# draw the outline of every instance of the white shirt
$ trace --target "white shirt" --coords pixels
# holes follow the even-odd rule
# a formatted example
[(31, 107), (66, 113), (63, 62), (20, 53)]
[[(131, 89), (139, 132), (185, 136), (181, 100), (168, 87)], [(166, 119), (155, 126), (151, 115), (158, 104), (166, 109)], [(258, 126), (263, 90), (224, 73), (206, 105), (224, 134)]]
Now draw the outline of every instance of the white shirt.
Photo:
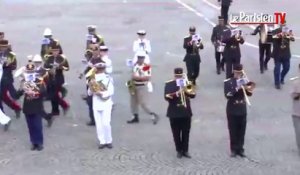
[(111, 58), (110, 60), (106, 54), (105, 57), (104, 55), (101, 59), (105, 62), (106, 67), (105, 71), (107, 74), (111, 74), (113, 70)]
[[(139, 51), (144, 51), (148, 54), (151, 53), (151, 45), (149, 40), (147, 39), (142, 39), (144, 40), (138, 39), (134, 41), (133, 44), (133, 52), (135, 53)], [(143, 45), (140, 43), (144, 43)]]
[(104, 100), (99, 96), (95, 94), (89, 89), (88, 90), (88, 95), (93, 95), (93, 110), (103, 111), (104, 110), (109, 108), (113, 103), (111, 98), (114, 93), (114, 89), (113, 82), (112, 78), (108, 75), (104, 73), (99, 73), (95, 75), (95, 80), (98, 82), (102, 82), (107, 88), (107, 90), (102, 92), (102, 97), (105, 98), (109, 98), (106, 100)]
[[(150, 66), (150, 65), (143, 63), (145, 64), (140, 65), (136, 64), (133, 69), (133, 72), (134, 76), (142, 77), (145, 76), (151, 76), (151, 66), (148, 70), (144, 70), (145, 65), (146, 66)], [(141, 82), (135, 81), (136, 84), (144, 84), (148, 82), (149, 81), (145, 82)]]

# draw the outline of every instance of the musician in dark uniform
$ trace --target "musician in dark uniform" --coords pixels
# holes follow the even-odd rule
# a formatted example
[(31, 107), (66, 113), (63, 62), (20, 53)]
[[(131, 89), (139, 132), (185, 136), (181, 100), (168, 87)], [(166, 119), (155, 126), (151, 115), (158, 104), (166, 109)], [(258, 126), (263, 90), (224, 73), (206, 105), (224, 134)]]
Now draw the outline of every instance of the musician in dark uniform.
[(201, 40), (200, 36), (196, 34), (196, 28), (193, 26), (192, 25), (189, 29), (189, 36), (185, 37), (184, 40), (183, 44), (183, 48), (186, 49), (186, 54), (183, 61), (186, 63), (187, 71), (187, 76), (190, 82), (191, 80), (195, 86), (196, 84), (196, 80), (199, 74), (200, 68), (200, 64), (201, 60), (199, 52), (199, 49), (203, 49), (204, 47)]
[(94, 25), (89, 25), (88, 28), (87, 42), (86, 49), (90, 48), (89, 47), (89, 44), (94, 43), (98, 44), (99, 46), (103, 46), (105, 45), (104, 40), (102, 36), (96, 33), (96, 28), (98, 28)]
[(231, 4), (232, 0), (218, 0), (218, 2), (221, 2), (221, 16), (223, 16), (225, 21), (226, 26), (228, 23), (228, 15), (229, 7)]
[[(223, 35), (227, 30), (231, 30), (229, 28), (225, 26), (224, 22), (224, 18), (221, 16), (218, 17), (219, 21), (219, 24), (214, 27), (212, 33), (211, 37), (211, 41), (215, 47), (215, 54), (216, 64), (217, 74), (220, 74), (221, 70), (220, 72), (221, 68), (224, 72), (224, 57), (222, 56), (223, 54), (223, 50), (217, 50), (222, 47), (223, 49), (225, 44), (222, 43)], [(221, 56), (223, 57), (221, 61)]]
[[(88, 90), (88, 81), (89, 83), (91, 76), (92, 78), (91, 72), (92, 74), (91, 69), (96, 67), (95, 66), (95, 65), (101, 62), (102, 62), (102, 60), (99, 51), (99, 46), (98, 44), (94, 44), (91, 48), (93, 52), (92, 51), (92, 56), (88, 62), (88, 66), (86, 68), (84, 72), (86, 79), (86, 90)], [(89, 126), (95, 126), (95, 123), (93, 111), (93, 100), (92, 96), (86, 96), (85, 95), (84, 100), (86, 100), (89, 110), (89, 115), (90, 121), (86, 124)]]
[[(284, 79), (290, 68), (290, 61), (291, 57), (290, 44), (291, 41), (295, 41), (295, 39), (292, 32), (286, 25), (286, 23), (282, 24), (281, 24), (280, 28), (274, 30), (273, 33), (273, 48), (272, 55), (274, 59), (275, 66), (274, 69), (274, 74), (275, 86), (276, 90), (281, 88), (281, 84), (284, 84)], [(282, 72), (281, 70), (281, 66), (283, 67)]]
[[(27, 125), (29, 130), (30, 140), (32, 144), (31, 149), (31, 150), (35, 150), (39, 151), (43, 150), (43, 136), (42, 117), (45, 112), (44, 110), (43, 99), (46, 92), (46, 88), (43, 82), (43, 80), (38, 79), (40, 78), (35, 77), (35, 68), (33, 64), (28, 64), (26, 67), (27, 76), (25, 78), (24, 82), (22, 82), (22, 90), (19, 91), (19, 97), (24, 94), (23, 112), (26, 118)], [(34, 82), (32, 83), (36, 85), (34, 86), (30, 85), (32, 86), (25, 85), (25, 82)]]
[(51, 114), (54, 116), (60, 114), (59, 107), (59, 105), (63, 107), (64, 112), (64, 116), (70, 107), (68, 103), (66, 102), (62, 96), (62, 91), (65, 80), (63, 72), (69, 70), (69, 64), (67, 59), (64, 55), (60, 54), (60, 48), (58, 45), (54, 45), (52, 46), (51, 47), (51, 51), (52, 55), (48, 57), (46, 61), (45, 60), (44, 68), (49, 71), (49, 79), (47, 85), (48, 90), (47, 92), (50, 97), (51, 100), (52, 110)]
[(244, 139), (246, 127), (247, 119), (247, 106), (246, 96), (251, 96), (254, 88), (255, 88), (255, 83), (249, 81), (245, 75), (243, 69), (243, 65), (239, 64), (234, 66), (233, 77), (228, 79), (224, 81), (224, 93), (227, 100), (227, 105), (226, 110), (228, 125), (230, 139), (230, 143), (231, 157), (235, 157), (238, 155), (245, 158), (244, 150), (243, 145), (244, 147)]
[(17, 65), (17, 61), (15, 53), (9, 51), (8, 46), (8, 41), (6, 40), (1, 40), (0, 43), (0, 55), (1, 61), (0, 65), (2, 68), (3, 74), (1, 80), (1, 97), (4, 102), (12, 109), (14, 110), (16, 114), (16, 118), (20, 118), (21, 106), (16, 102), (17, 96), (17, 92), (15, 88), (13, 83), (14, 81), (13, 74), (12, 72), (16, 69)]
[(182, 82), (186, 82), (183, 75), (183, 68), (174, 68), (174, 79), (166, 82), (165, 86), (164, 95), (165, 100), (167, 100), (169, 104), (167, 111), (167, 117), (169, 118), (176, 149), (178, 158), (184, 157), (191, 158), (191, 157), (188, 151), (189, 146), (189, 135), (191, 126), (192, 112), (190, 102), (190, 98), (194, 98), (196, 94), (194, 91), (190, 91), (184, 90), (185, 88)]
[(245, 42), (243, 37), (241, 35), (241, 30), (229, 30), (224, 33), (223, 43), (225, 43), (226, 44), (223, 55), (225, 60), (226, 66), (226, 78), (230, 78), (232, 75), (233, 66), (237, 64), (240, 64), (241, 58), (240, 44), (242, 44)]
[(46, 55), (51, 55), (51, 48), (49, 48), (53, 45), (56, 45), (57, 46), (59, 50), (59, 54), (63, 54), (63, 51), (61, 46), (58, 40), (53, 38), (52, 32), (51, 29), (47, 28), (44, 31), (44, 39), (42, 40), (41, 51), (41, 56), (44, 60), (47, 59)]
[(260, 37), (259, 42), (259, 58), (260, 72), (263, 73), (264, 73), (264, 71), (268, 69), (268, 67), (267, 65), (270, 59), (271, 53), (271, 43), (272, 41), (269, 42), (268, 39), (268, 29), (266, 24), (259, 24), (255, 29), (253, 33), (250, 34), (252, 35), (256, 35), (258, 32)]
[[(40, 55), (35, 55), (32, 60), (33, 65), (34, 64), (36, 76), (41, 81), (43, 81), (44, 85), (47, 87), (48, 82), (49, 78), (48, 72), (43, 66), (43, 61)], [(54, 119), (50, 112), (50, 114), (49, 114), (44, 111), (44, 112), (42, 116), (47, 122), (47, 126), (50, 127), (52, 126), (53, 120)], [(45, 93), (44, 96), (45, 99), (47, 97), (47, 93)]]

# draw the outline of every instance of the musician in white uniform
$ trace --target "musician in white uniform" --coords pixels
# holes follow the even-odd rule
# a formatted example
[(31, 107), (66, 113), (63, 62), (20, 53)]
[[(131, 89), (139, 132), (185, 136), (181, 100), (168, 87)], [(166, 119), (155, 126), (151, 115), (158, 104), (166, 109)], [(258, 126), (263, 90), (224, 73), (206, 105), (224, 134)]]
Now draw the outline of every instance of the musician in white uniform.
[(110, 149), (113, 147), (112, 144), (111, 122), (112, 100), (111, 98), (114, 93), (114, 89), (113, 82), (112, 78), (108, 75), (105, 72), (106, 64), (102, 61), (94, 66), (97, 68), (94, 78), (90, 80), (90, 83), (94, 83), (101, 84), (100, 86), (104, 86), (104, 90), (102, 91), (96, 91), (95, 93), (95, 89), (93, 89), (91, 85), (89, 86), (88, 91), (88, 95), (92, 95), (93, 105), (93, 112), (97, 130), (97, 134), (99, 142), (100, 142), (99, 149), (102, 149), (106, 147)]
[(150, 60), (149, 55), (151, 52), (151, 45), (149, 40), (147, 39), (146, 38), (146, 31), (144, 30), (140, 30), (137, 32), (138, 38), (138, 39), (134, 41), (133, 46), (133, 51), (135, 55), (133, 59), (133, 64), (135, 64), (136, 63), (138, 59), (137, 58), (137, 53), (140, 51), (145, 51), (146, 53), (145, 61), (143, 61), (147, 64), (150, 64)]

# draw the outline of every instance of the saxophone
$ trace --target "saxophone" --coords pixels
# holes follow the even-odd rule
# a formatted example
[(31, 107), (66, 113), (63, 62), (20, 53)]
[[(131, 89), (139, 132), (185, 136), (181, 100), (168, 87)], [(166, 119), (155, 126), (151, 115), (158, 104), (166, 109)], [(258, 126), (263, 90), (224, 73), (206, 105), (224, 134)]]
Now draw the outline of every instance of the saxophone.
[(135, 95), (135, 85), (133, 80), (131, 79), (132, 80), (128, 80), (125, 85), (126, 85), (127, 89), (128, 87), (129, 92), (131, 95)]

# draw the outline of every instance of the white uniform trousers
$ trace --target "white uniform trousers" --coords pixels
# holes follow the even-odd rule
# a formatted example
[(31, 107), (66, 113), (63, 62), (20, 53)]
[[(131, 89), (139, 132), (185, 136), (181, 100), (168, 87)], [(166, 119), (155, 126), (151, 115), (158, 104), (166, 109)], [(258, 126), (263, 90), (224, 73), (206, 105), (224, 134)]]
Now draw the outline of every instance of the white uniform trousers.
[[(8, 124), (11, 119), (9, 118), (11, 117), (9, 117), (3, 113), (3, 112), (0, 108), (0, 124), (4, 125)], [(0, 70), (0, 83), (2, 78), (3, 72), (3, 68), (2, 70), (3, 65), (1, 63), (0, 66), (1, 67)]]
[(110, 105), (107, 109), (101, 110), (93, 110), (94, 112), (94, 116), (97, 132), (97, 136), (100, 143), (101, 144), (108, 144), (112, 143), (112, 139), (111, 124), (110, 125), (111, 119), (112, 105)]
[(11, 118), (4, 114), (2, 110), (0, 108), (0, 124), (5, 125), (9, 123), (11, 119)]

